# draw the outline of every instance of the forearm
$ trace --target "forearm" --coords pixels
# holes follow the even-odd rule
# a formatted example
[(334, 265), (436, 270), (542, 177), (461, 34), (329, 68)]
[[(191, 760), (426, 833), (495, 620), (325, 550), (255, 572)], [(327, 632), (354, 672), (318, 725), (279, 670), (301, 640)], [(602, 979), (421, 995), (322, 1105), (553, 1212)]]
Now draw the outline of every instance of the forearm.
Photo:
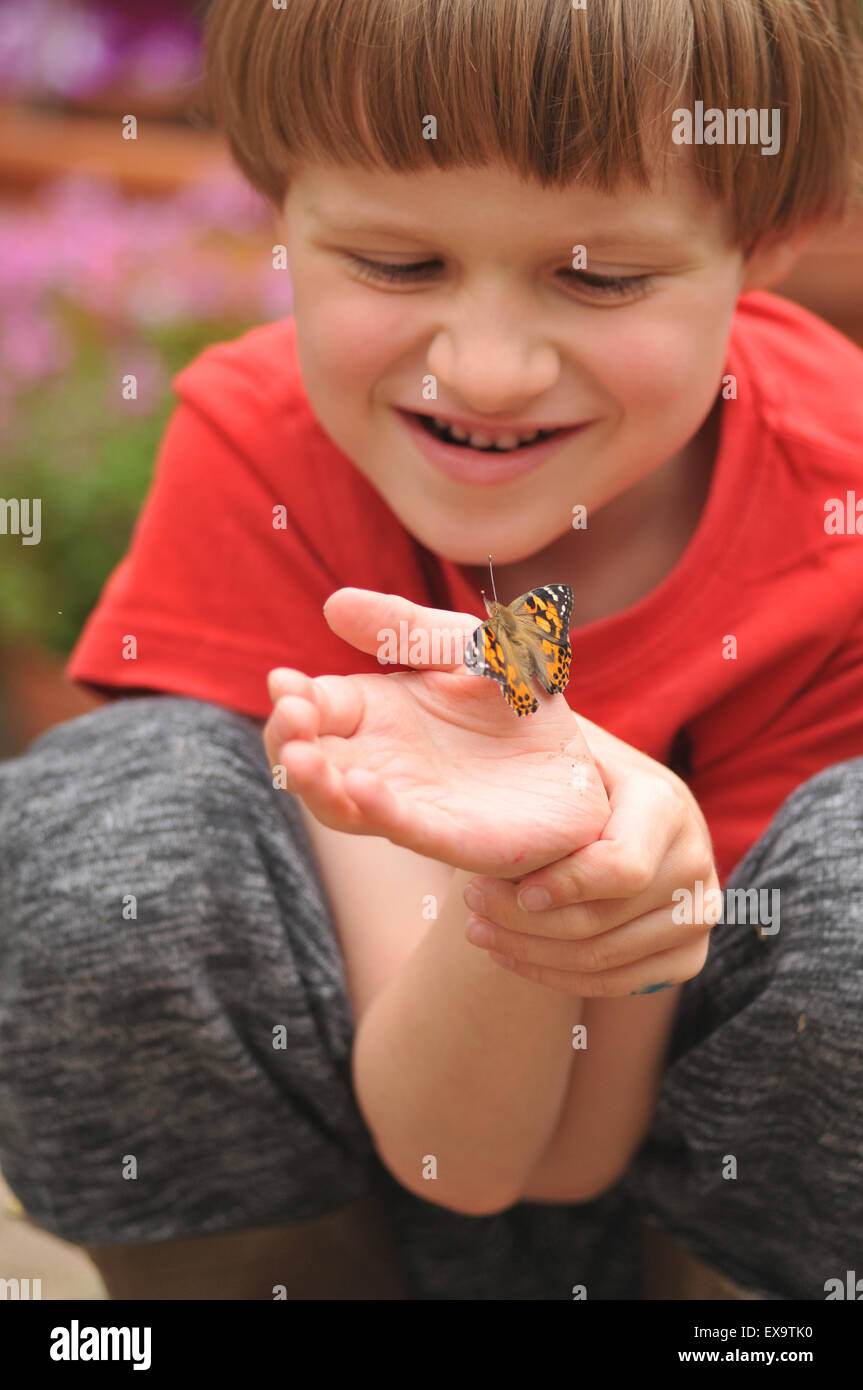
[[(455, 1210), (479, 1214), (503, 1208), (514, 1201), (553, 1136), (567, 1089), (573, 1057), (572, 1028), (580, 1019), (583, 1001), (511, 975), (466, 940), (464, 930), (469, 913), (461, 893), (473, 874), (457, 870), (439, 916), (399, 970), (380, 990), (361, 1017), (353, 1048), (353, 1078), (357, 1099), (383, 1162), (405, 1187), (430, 1201)], [(424, 1178), (430, 1155), (435, 1159), (436, 1178)]]
[(562, 1203), (589, 1201), (604, 1193), (621, 1177), (650, 1127), (660, 1085), (664, 1060), (681, 994), (680, 985), (645, 997), (592, 998), (585, 1000), (582, 1018), (587, 1046), (576, 1055), (555, 1133), (520, 1192), (520, 1200)]

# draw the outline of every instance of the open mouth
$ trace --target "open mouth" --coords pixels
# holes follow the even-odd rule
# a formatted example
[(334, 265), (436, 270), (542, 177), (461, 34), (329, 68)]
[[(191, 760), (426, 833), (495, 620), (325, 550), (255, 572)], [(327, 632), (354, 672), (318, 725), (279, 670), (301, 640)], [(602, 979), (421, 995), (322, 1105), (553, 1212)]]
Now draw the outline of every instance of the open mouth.
[(448, 444), (493, 454), (510, 453), (527, 448), (561, 433), (560, 429), (538, 430), (523, 434), (510, 433), (499, 437), (496, 442), (492, 442), (488, 436), (479, 431), (469, 432), (455, 425), (451, 426), (441, 419), (428, 415), (418, 414), (417, 418), (428, 433)]

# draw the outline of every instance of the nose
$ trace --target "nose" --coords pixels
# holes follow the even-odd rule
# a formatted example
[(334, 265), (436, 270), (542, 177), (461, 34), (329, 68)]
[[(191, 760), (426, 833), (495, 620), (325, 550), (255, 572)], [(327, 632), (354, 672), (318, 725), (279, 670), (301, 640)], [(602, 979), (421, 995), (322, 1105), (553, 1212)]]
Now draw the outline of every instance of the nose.
[(493, 415), (522, 413), (557, 382), (561, 370), (557, 351), (527, 318), (510, 313), (484, 312), (474, 304), (470, 312), (437, 328), (427, 354), (427, 368), (440, 386), (478, 413)]

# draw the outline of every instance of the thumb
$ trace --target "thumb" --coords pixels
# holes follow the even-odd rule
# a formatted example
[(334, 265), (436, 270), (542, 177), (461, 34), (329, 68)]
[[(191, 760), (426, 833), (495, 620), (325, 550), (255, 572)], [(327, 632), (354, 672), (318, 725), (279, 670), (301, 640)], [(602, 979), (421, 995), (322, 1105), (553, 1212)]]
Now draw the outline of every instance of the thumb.
[(455, 671), (464, 666), (465, 643), (483, 620), (473, 615), (424, 607), (397, 595), (351, 587), (335, 590), (322, 607), (326, 621), (334, 632), (359, 650), (379, 657), (382, 663)]

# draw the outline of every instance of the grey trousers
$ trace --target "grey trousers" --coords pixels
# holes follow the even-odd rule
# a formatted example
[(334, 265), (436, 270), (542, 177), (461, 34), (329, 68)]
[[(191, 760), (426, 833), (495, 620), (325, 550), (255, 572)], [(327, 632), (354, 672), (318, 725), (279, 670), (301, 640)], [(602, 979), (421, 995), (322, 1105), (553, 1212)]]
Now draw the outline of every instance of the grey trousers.
[(750, 924), (719, 923), (704, 970), (686, 985), (653, 1127), (623, 1181), (597, 1201), (575, 1205), (524, 1203), (491, 1217), (460, 1216), (410, 1194), (380, 1165), (349, 1082), (353, 1022), (337, 937), (294, 800), (273, 788), (259, 730), (245, 717), (192, 698), (123, 698), (46, 733), (23, 754), (0, 765), (0, 1167), (34, 1223), (76, 1244), (101, 1245), (157, 1241), (308, 1221), (372, 1192), (381, 1197), (412, 1298), (568, 1300), (577, 1284), (593, 1299), (638, 1297), (638, 1226), (645, 1214), (730, 1278), (765, 1298), (824, 1298), (824, 1282), (863, 1265), (863, 1018), (863, 758), (829, 768), (794, 791), (727, 885), (781, 890), (781, 928), (763, 939)]

